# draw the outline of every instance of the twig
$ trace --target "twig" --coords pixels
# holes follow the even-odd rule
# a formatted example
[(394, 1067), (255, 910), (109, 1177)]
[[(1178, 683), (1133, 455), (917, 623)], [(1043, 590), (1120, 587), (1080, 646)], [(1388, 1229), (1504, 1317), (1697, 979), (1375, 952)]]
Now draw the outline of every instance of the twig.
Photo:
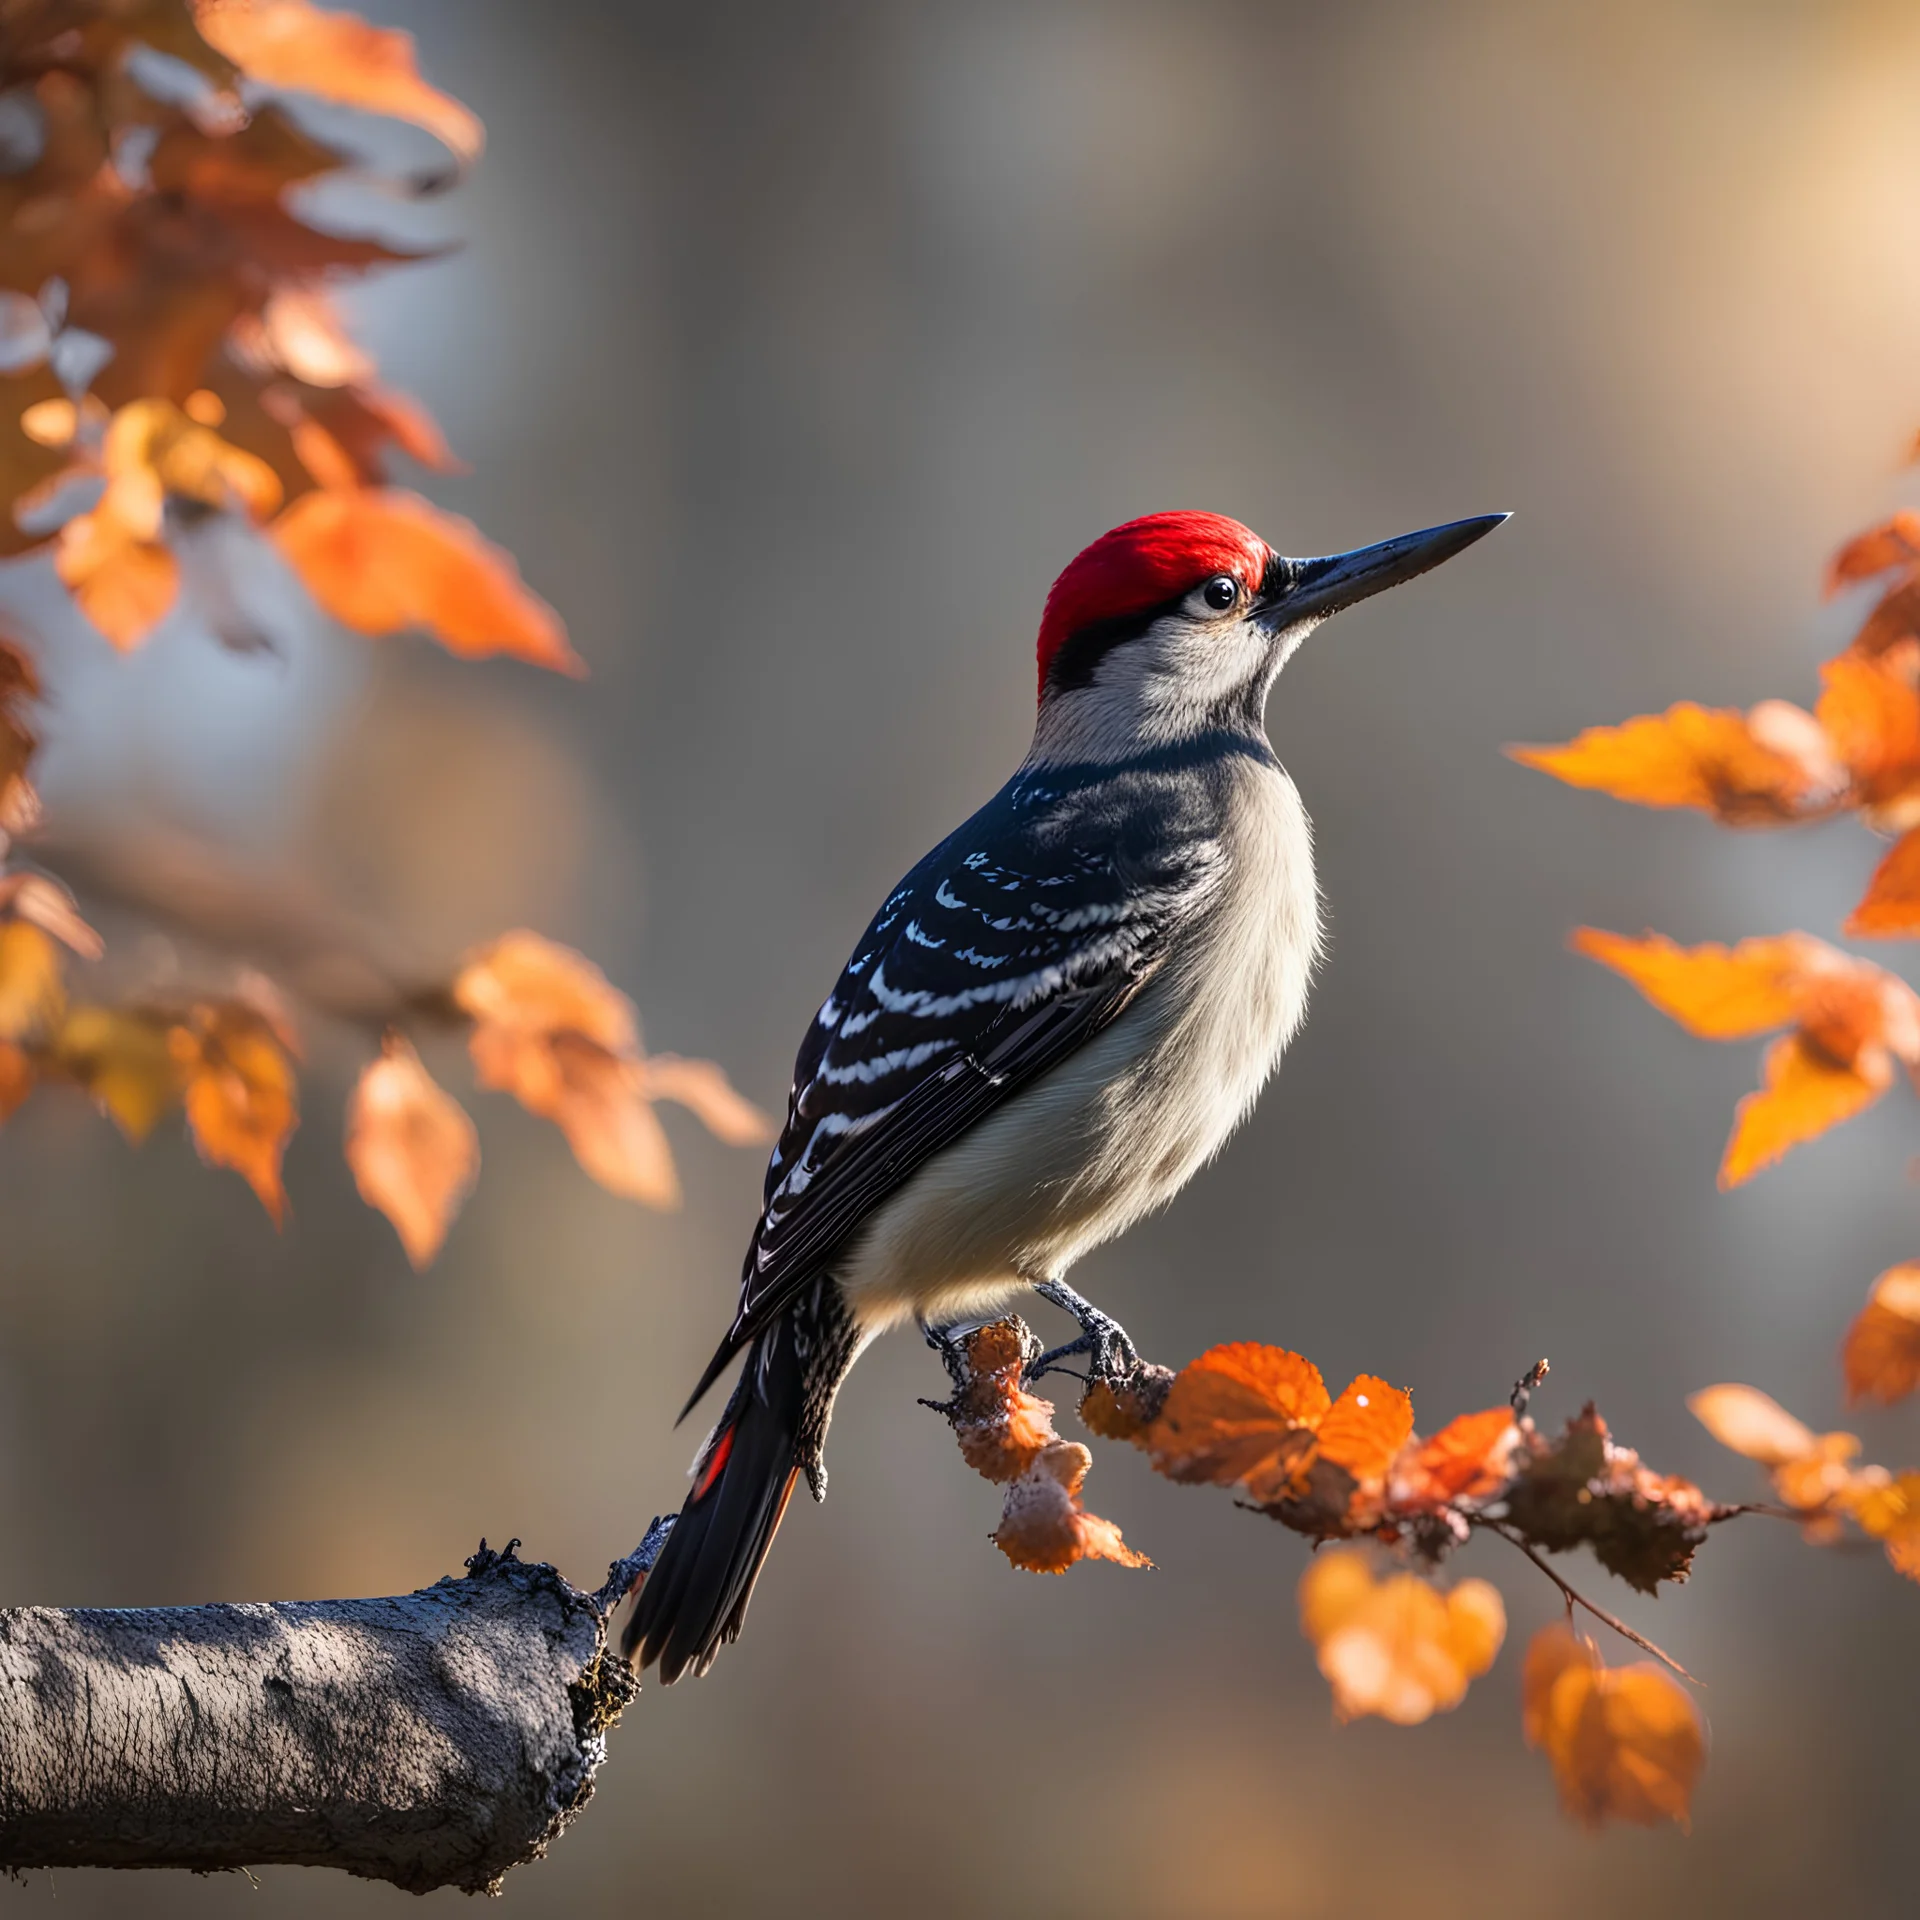
[(449, 984), (395, 957), (382, 935), (360, 923), (320, 892), (273, 873), (250, 870), (202, 842), (156, 828), (105, 838), (78, 833), (58, 836), (42, 832), (22, 845), (32, 858), (85, 896), (173, 931), (207, 953), (258, 966), (315, 1013), (377, 1033), (391, 1024), (457, 1027), (463, 1018), (452, 1000)]
[(1523, 1553), (1561, 1592), (1570, 1605), (1578, 1605), (1615, 1632), (1658, 1660), (1692, 1685), (1703, 1686), (1683, 1666), (1657, 1645), (1616, 1616), (1589, 1600), (1554, 1570), (1519, 1532), (1501, 1521), (1483, 1515), (1469, 1516), (1470, 1523), (1495, 1532)]
[(1527, 1416), (1532, 1395), (1543, 1382), (1550, 1371), (1550, 1362), (1542, 1356), (1515, 1385), (1509, 1398), (1516, 1422), (1524, 1420)]

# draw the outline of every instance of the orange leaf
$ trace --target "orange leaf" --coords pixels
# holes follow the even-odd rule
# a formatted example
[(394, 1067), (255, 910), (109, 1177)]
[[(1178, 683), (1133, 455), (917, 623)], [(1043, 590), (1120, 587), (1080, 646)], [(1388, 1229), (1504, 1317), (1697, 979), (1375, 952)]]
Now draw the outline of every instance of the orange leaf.
[(1699, 1037), (1720, 1040), (1748, 1037), (1790, 1023), (1796, 1016), (1803, 976), (1822, 943), (1800, 934), (1745, 941), (1731, 949), (1711, 944), (1687, 949), (1653, 932), (1637, 940), (1591, 928), (1579, 928), (1571, 938), (1574, 948), (1629, 979), (1652, 1004)]
[(1893, 1567), (1906, 1577), (1920, 1582), (1920, 1472), (1909, 1472), (1887, 1477), (1882, 1470), (1874, 1481), (1858, 1488), (1845, 1505), (1866, 1534), (1881, 1542)]
[(1909, 577), (1896, 582), (1882, 597), (1856, 635), (1849, 650), (1854, 654), (1872, 657), (1887, 653), (1920, 636), (1920, 579)]
[(171, 608), (179, 587), (179, 565), (170, 550), (138, 534), (112, 512), (104, 498), (100, 506), (67, 522), (61, 531), (55, 558), (56, 571), (84, 613), (115, 647), (124, 652), (138, 646)]
[(1373, 1375), (1356, 1378), (1317, 1423), (1318, 1456), (1344, 1468), (1358, 1480), (1374, 1480), (1384, 1476), (1414, 1428), (1411, 1395)]
[(951, 1401), (936, 1404), (949, 1420), (966, 1463), (993, 1483), (1004, 1484), (1017, 1479), (1032, 1467), (1042, 1452), (1060, 1440), (1052, 1425), (1053, 1404), (1024, 1390), (1024, 1368), (1039, 1348), (1026, 1346), (1021, 1324), (1010, 1316), (977, 1328), (960, 1340), (965, 1369)]
[(453, 998), (476, 1021), (469, 1045), (481, 1085), (509, 1091), (531, 1111), (559, 1123), (583, 1169), (610, 1190), (660, 1208), (678, 1204), (679, 1187), (667, 1138), (646, 1099), (645, 1066), (638, 1056), (638, 1030), (631, 1003), (583, 956), (529, 932), (517, 930), (466, 957), (454, 982)]
[(1890, 1405), (1920, 1387), (1920, 1264), (1908, 1263), (1891, 1268), (1876, 1280), (1867, 1303), (1844, 1337), (1842, 1360), (1849, 1401), (1875, 1400)]
[(510, 932), (464, 956), (451, 991), (457, 1005), (476, 1021), (532, 1034), (574, 1031), (616, 1053), (632, 1052), (638, 1045), (638, 1029), (631, 1001), (610, 984), (600, 969), (574, 950), (523, 929)]
[(1787, 1151), (1855, 1115), (1880, 1097), (1892, 1080), (1883, 1058), (1864, 1053), (1855, 1066), (1841, 1065), (1800, 1035), (1790, 1035), (1771, 1044), (1764, 1059), (1764, 1087), (1740, 1100), (1718, 1178), (1720, 1187), (1730, 1190), (1781, 1158)]
[(1518, 1430), (1510, 1407), (1502, 1406), (1457, 1417), (1417, 1447), (1409, 1458), (1396, 1468), (1396, 1504), (1440, 1505), (1451, 1501), (1482, 1497), (1506, 1483)]
[(1056, 1439), (1041, 1451), (1030, 1467), (1007, 1486), (1002, 1519), (992, 1538), (1012, 1564), (1021, 1570), (1060, 1574), (1083, 1558), (1104, 1559), (1132, 1568), (1151, 1568), (1151, 1560), (1126, 1546), (1116, 1526), (1081, 1509), (1080, 1491), (1091, 1465), (1091, 1453), (1081, 1444)]
[(1813, 1432), (1765, 1393), (1746, 1385), (1727, 1383), (1700, 1390), (1688, 1397), (1687, 1406), (1715, 1439), (1732, 1450), (1771, 1468), (1813, 1454), (1819, 1443)]
[(1744, 1385), (1723, 1384), (1690, 1395), (1687, 1406), (1721, 1443), (1767, 1467), (1782, 1503), (1809, 1514), (1829, 1509), (1852, 1491), (1858, 1475), (1849, 1464), (1861, 1449), (1858, 1438), (1842, 1431), (1816, 1435), (1765, 1394)]
[(671, 1100), (691, 1110), (717, 1138), (729, 1145), (747, 1146), (767, 1142), (776, 1131), (769, 1117), (737, 1092), (717, 1064), (669, 1055), (650, 1055), (641, 1064), (641, 1086), (646, 1099)]
[(1889, 520), (1846, 543), (1834, 556), (1827, 570), (1825, 589), (1830, 596), (1848, 585), (1899, 567), (1920, 562), (1920, 515), (1902, 509)]
[(1416, 1574), (1396, 1573), (1376, 1582), (1364, 1551), (1336, 1550), (1317, 1553), (1302, 1576), (1298, 1593), (1303, 1631), (1316, 1647), (1322, 1672), (1332, 1686), (1336, 1714), (1342, 1721), (1373, 1714), (1400, 1725), (1414, 1725), (1460, 1704), (1471, 1680), (1489, 1669), (1505, 1635), (1504, 1608), (1498, 1592), (1483, 1580), (1466, 1580), (1444, 1595)]
[(555, 611), (525, 587), (510, 556), (484, 539), (468, 520), (441, 511), (417, 495), (397, 489), (323, 488), (297, 498), (272, 525), (273, 538), (319, 604), (342, 624), (374, 637), (420, 626), (450, 651), (468, 659), (501, 653), (570, 674), (585, 672)]
[(1651, 807), (1697, 807), (1730, 824), (1762, 824), (1792, 818), (1803, 804), (1839, 782), (1812, 717), (1775, 701), (1752, 715), (1680, 703), (1663, 714), (1636, 717), (1617, 727), (1591, 727), (1563, 746), (1508, 746), (1511, 758), (1571, 784)]
[[(556, 1073), (551, 1107), (530, 1106), (556, 1121), (585, 1172), (610, 1191), (654, 1208), (671, 1209), (679, 1204), (680, 1188), (667, 1136), (639, 1087), (637, 1066), (576, 1032), (559, 1032), (548, 1037), (544, 1047)], [(481, 1061), (481, 1029), (476, 1029), (472, 1044), (476, 1061)]]
[(1905, 833), (1881, 860), (1870, 879), (1865, 893), (1844, 924), (1845, 932), (1862, 937), (1920, 937), (1920, 827)]
[(31, 1059), (21, 1048), (11, 1042), (0, 1041), (0, 1123), (11, 1117), (32, 1091), (36, 1074)]
[(1179, 1482), (1258, 1483), (1257, 1497), (1277, 1497), (1312, 1449), (1313, 1429), (1332, 1403), (1316, 1366), (1295, 1353), (1256, 1343), (1217, 1345), (1178, 1373), (1159, 1414), (1140, 1439), (1160, 1472)]
[(436, 1255), (451, 1223), (478, 1176), (480, 1157), (478, 1135), (469, 1116), (429, 1075), (412, 1046), (400, 1034), (386, 1034), (381, 1058), (364, 1069), (347, 1111), (346, 1157), (364, 1201), (389, 1217), (415, 1270), (424, 1268)]
[(1597, 1828), (1610, 1819), (1647, 1826), (1670, 1820), (1686, 1826), (1693, 1791), (1705, 1763), (1705, 1730), (1692, 1700), (1662, 1667), (1648, 1661), (1613, 1670), (1605, 1667), (1593, 1645), (1557, 1623), (1542, 1630), (1529, 1647), (1523, 1675), (1523, 1726), (1529, 1743), (1543, 1750), (1551, 1763), (1564, 1809), (1583, 1824)]
[(263, 85), (310, 93), (328, 101), (410, 122), (434, 135), (461, 163), (471, 163), (481, 152), (485, 134), (478, 118), (462, 104), (428, 85), (418, 74), (412, 37), (403, 31), (373, 26), (353, 13), (316, 9), (303, 0), (195, 0), (195, 21), (206, 42)]
[(309, 386), (331, 388), (355, 385), (371, 380), (376, 370), (372, 359), (350, 338), (331, 299), (318, 288), (283, 283), (270, 293), (257, 321), (267, 350), (276, 364)]
[(1882, 830), (1901, 830), (1920, 824), (1920, 692), (1894, 661), (1844, 654), (1822, 667), (1824, 687), (1817, 709), (1818, 719), (1851, 776), (1856, 802), (1868, 823)]
[(0, 924), (0, 1041), (16, 1042), (36, 1039), (58, 1021), (66, 1003), (61, 964), (56, 948), (43, 929), (14, 919)]
[(251, 1008), (231, 1003), (195, 1009), (191, 1024), (174, 1029), (175, 1056), (186, 1081), (185, 1103), (188, 1122), (203, 1159), (236, 1170), (248, 1181), (277, 1225), (283, 1224), (286, 1202), (280, 1168), (285, 1146), (297, 1124), (294, 1075), (289, 1060), (268, 1022)]

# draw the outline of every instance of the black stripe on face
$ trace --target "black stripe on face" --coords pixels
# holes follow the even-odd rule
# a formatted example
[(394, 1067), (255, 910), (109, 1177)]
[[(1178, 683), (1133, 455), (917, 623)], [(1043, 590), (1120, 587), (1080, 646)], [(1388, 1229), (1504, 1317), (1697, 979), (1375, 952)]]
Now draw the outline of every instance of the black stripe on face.
[(1093, 622), (1074, 631), (1057, 649), (1048, 666), (1046, 690), (1049, 695), (1090, 686), (1101, 661), (1117, 647), (1143, 636), (1158, 620), (1181, 609), (1190, 590), (1154, 606)]

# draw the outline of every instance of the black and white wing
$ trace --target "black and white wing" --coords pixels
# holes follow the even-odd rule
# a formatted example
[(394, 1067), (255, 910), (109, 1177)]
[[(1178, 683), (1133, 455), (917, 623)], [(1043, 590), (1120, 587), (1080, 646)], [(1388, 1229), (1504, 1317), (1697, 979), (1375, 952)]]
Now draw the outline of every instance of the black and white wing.
[(859, 1223), (928, 1159), (1111, 1023), (1155, 971), (1169, 930), (1208, 894), (1221, 867), (1214, 809), (1196, 797), (1195, 785), (1142, 769), (1133, 775), (1022, 775), (922, 861), (884, 902), (810, 1028), (797, 1059), (786, 1125), (769, 1163), (763, 1212), (746, 1257), (738, 1315), (693, 1399), (697, 1400), (730, 1357), (802, 1293)]

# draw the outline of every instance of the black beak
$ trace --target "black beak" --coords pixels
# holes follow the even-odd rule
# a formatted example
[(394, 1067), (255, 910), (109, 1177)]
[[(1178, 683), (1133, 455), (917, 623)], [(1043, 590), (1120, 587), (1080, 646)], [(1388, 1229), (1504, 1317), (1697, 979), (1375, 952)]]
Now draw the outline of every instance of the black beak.
[(1262, 586), (1259, 616), (1275, 630), (1322, 619), (1370, 596), (1410, 580), (1455, 556), (1511, 517), (1504, 512), (1470, 518), (1408, 534), (1337, 555), (1303, 559), (1276, 558)]

